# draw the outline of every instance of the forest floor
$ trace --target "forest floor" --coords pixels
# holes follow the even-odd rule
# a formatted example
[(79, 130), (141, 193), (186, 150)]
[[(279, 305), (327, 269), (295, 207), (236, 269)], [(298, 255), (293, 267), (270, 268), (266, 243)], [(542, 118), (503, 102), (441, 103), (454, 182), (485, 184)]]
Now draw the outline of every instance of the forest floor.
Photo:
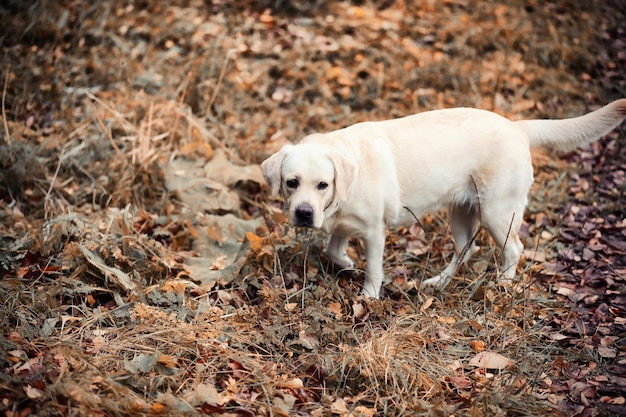
[[(574, 0), (524, 1), (355, 1), (97, 0), (89, 2), (11, 0), (0, 5), (0, 76), (2, 109), (0, 128), (0, 408), (3, 416), (127, 416), (188, 415), (261, 416), (611, 416), (626, 415), (626, 223), (624, 216), (626, 180), (626, 132), (623, 125), (593, 145), (565, 154), (543, 149), (532, 150), (536, 177), (521, 233), (526, 248), (518, 286), (496, 285), (498, 253), (484, 232), (477, 237), (483, 248), (442, 293), (423, 293), (418, 282), (439, 272), (453, 251), (445, 211), (429, 215), (417, 225), (388, 232), (385, 262), (387, 278), (380, 301), (361, 298), (362, 273), (337, 272), (321, 254), (324, 236), (288, 226), (281, 201), (269, 198), (258, 164), (282, 146), (315, 131), (328, 131), (366, 120), (380, 120), (432, 109), (461, 106), (489, 109), (512, 119), (573, 117), (626, 95), (626, 6), (619, 0), (584, 2)], [(349, 253), (363, 270), (362, 245), (354, 240)]]

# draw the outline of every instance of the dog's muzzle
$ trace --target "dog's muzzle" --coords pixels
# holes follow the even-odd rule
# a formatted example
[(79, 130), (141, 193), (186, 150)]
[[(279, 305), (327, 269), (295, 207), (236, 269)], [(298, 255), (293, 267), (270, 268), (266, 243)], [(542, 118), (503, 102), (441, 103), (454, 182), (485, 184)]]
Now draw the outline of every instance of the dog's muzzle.
[(303, 204), (295, 208), (295, 226), (304, 227), (313, 227), (313, 223), (314, 211), (313, 207), (307, 204)]

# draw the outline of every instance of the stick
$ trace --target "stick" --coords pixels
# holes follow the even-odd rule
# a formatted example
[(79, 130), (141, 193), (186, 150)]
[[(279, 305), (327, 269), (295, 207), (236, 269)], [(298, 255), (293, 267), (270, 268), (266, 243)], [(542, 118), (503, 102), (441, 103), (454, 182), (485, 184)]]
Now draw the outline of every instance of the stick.
[(10, 147), (11, 143), (10, 132), (9, 132), (7, 120), (6, 113), (5, 101), (6, 97), (8, 81), (9, 79), (10, 67), (9, 67), (6, 74), (5, 79), (3, 90), (2, 99), (2, 112), (3, 122), (5, 133), (5, 141)]

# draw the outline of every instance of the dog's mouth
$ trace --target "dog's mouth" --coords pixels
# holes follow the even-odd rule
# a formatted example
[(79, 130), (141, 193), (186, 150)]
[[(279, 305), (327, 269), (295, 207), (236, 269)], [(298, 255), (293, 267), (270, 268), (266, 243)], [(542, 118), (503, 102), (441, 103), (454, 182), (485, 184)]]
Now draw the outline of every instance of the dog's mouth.
[(310, 228), (314, 227), (314, 211), (313, 207), (308, 204), (300, 204), (294, 211), (294, 215), (293, 222), (295, 226), (300, 227), (306, 227)]

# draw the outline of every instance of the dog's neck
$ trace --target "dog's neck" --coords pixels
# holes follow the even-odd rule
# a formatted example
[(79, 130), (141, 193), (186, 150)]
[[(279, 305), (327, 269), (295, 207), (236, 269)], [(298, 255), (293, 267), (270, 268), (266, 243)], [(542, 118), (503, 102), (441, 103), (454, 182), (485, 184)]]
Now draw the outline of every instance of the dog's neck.
[(329, 219), (335, 215), (335, 214), (338, 210), (340, 206), (340, 205), (339, 201), (334, 200), (330, 202), (326, 208), (324, 208), (324, 220)]

